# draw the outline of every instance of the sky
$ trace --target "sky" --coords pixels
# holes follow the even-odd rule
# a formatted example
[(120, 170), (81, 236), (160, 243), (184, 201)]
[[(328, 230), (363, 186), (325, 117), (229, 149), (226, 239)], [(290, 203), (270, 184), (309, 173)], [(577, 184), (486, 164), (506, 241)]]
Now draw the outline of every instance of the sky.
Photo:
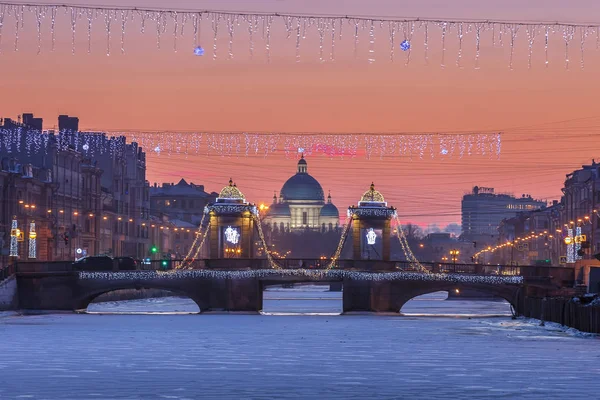
[[(341, 210), (357, 202), (372, 180), (405, 222), (443, 225), (460, 221), (460, 198), (475, 185), (493, 187), (498, 191), (550, 200), (558, 198), (566, 174), (600, 156), (596, 137), (600, 124), (597, 98), (600, 82), (597, 78), (600, 56), (594, 35), (586, 40), (582, 70), (579, 37), (571, 42), (569, 70), (565, 69), (565, 45), (560, 32), (551, 36), (549, 66), (545, 69), (543, 39), (539, 35), (533, 45), (532, 69), (528, 68), (527, 32), (518, 32), (511, 71), (509, 67), (510, 46), (493, 46), (490, 33), (482, 35), (480, 69), (474, 69), (475, 48), (473, 32), (465, 37), (461, 62), (457, 67), (458, 41), (454, 30), (446, 39), (445, 68), (441, 68), (441, 36), (438, 28), (430, 32), (429, 62), (425, 62), (422, 31), (414, 33), (410, 65), (405, 66), (405, 54), (397, 50), (395, 62), (391, 64), (387, 32), (376, 29), (374, 63), (369, 63), (368, 30), (361, 33), (356, 59), (349, 28), (335, 48), (335, 61), (320, 63), (318, 33), (314, 27), (301, 46), (301, 62), (295, 63), (295, 37), (288, 39), (282, 22), (273, 26), (270, 63), (266, 62), (264, 42), (256, 40), (254, 59), (249, 58), (248, 34), (241, 30), (234, 35), (233, 59), (228, 60), (228, 37), (225, 25), (220, 26), (217, 61), (212, 61), (212, 33), (208, 22), (203, 23), (200, 40), (207, 53), (203, 58), (191, 56), (194, 45), (189, 27), (184, 37), (178, 39), (178, 51), (174, 53), (172, 35), (163, 36), (161, 49), (156, 49), (156, 36), (130, 27), (125, 38), (126, 54), (120, 54), (120, 26), (112, 27), (111, 55), (107, 57), (105, 27), (100, 19), (94, 24), (91, 54), (87, 54), (87, 21), (80, 20), (77, 25), (75, 55), (71, 54), (70, 24), (66, 15), (57, 16), (56, 50), (51, 52), (48, 20), (42, 28), (42, 51), (38, 56), (35, 20), (28, 21), (19, 38), (19, 51), (14, 51), (14, 17), (5, 23), (0, 50), (0, 116), (13, 117), (29, 111), (45, 119), (45, 129), (54, 126), (58, 114), (77, 115), (82, 129), (107, 130), (234, 131), (281, 132), (503, 132), (502, 156), (409, 159), (400, 157), (342, 159), (316, 155), (308, 157), (309, 170)], [(471, 0), (440, 1), (426, 0), (403, 1), (401, 7), (396, 0), (344, 1), (283, 0), (241, 1), (202, 1), (203, 9), (247, 11), (399, 16), (404, 17), (580, 22), (600, 24), (600, 3), (594, 0), (545, 0), (484, 2)], [(279, 155), (245, 157), (193, 156), (149, 154), (148, 173), (149, 182), (176, 182), (183, 178), (218, 192), (231, 176), (251, 202), (270, 202), (273, 195), (296, 170), (296, 160)], [(199, 9), (196, 1), (106, 1), (101, 4)], [(77, 0), (77, 4), (99, 4), (88, 0)], [(329, 57), (329, 43), (324, 52)]]

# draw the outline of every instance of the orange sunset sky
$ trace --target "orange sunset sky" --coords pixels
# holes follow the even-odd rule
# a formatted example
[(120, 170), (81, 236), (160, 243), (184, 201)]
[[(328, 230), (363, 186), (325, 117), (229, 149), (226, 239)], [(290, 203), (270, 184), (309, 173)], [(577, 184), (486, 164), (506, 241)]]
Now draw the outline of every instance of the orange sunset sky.
[[(87, 54), (87, 20), (78, 22), (75, 56), (71, 54), (71, 26), (67, 15), (57, 17), (56, 51), (50, 52), (49, 20), (43, 21), (42, 54), (37, 55), (37, 36), (34, 19), (27, 20), (19, 39), (19, 51), (14, 51), (14, 17), (6, 18), (0, 49), (0, 116), (13, 118), (26, 111), (45, 118), (45, 129), (54, 126), (59, 113), (79, 116), (81, 129), (126, 130), (301, 132), (452, 132), (459, 131), (504, 132), (501, 157), (483, 157), (406, 159), (401, 157), (341, 159), (315, 155), (308, 158), (310, 172), (331, 194), (340, 211), (355, 203), (373, 180), (391, 205), (396, 206), (403, 221), (441, 225), (460, 221), (460, 197), (475, 185), (495, 187), (497, 191), (531, 195), (548, 200), (559, 198), (565, 175), (595, 157), (600, 161), (600, 133), (599, 89), (600, 51), (596, 47), (596, 32), (585, 40), (585, 66), (582, 70), (579, 34), (571, 43), (569, 70), (565, 69), (565, 45), (560, 32), (551, 37), (549, 67), (545, 69), (543, 39), (538, 35), (533, 48), (533, 67), (528, 70), (528, 44), (525, 30), (518, 31), (512, 71), (509, 67), (510, 46), (492, 46), (491, 33), (482, 35), (480, 69), (474, 69), (475, 47), (473, 32), (464, 38), (461, 67), (456, 66), (458, 43), (454, 29), (446, 38), (446, 68), (441, 68), (441, 30), (430, 29), (428, 64), (424, 58), (422, 31), (415, 33), (410, 65), (405, 66), (406, 55), (397, 50), (395, 63), (390, 62), (387, 28), (376, 30), (375, 63), (368, 64), (369, 31), (362, 31), (356, 60), (349, 25), (335, 48), (336, 60), (320, 63), (318, 33), (314, 27), (301, 44), (301, 63), (295, 63), (295, 37), (288, 39), (281, 20), (273, 25), (271, 63), (267, 63), (263, 39), (256, 39), (254, 59), (250, 60), (245, 23), (234, 36), (234, 59), (227, 59), (228, 37), (224, 23), (220, 28), (217, 61), (212, 60), (212, 33), (208, 21), (203, 23), (200, 41), (208, 54), (194, 58), (191, 28), (178, 41), (178, 52), (174, 53), (172, 35), (166, 34), (158, 51), (154, 31), (141, 35), (138, 21), (127, 28), (125, 55), (120, 53), (120, 25), (113, 26), (111, 56), (106, 56), (106, 35), (102, 20), (95, 21), (91, 54)], [(600, 2), (593, 0), (500, 0), (496, 1), (370, 0), (264, 0), (258, 1), (106, 0), (101, 4), (173, 8), (316, 13), (408, 17), (579, 22), (600, 24)], [(218, 192), (231, 176), (251, 202), (268, 202), (295, 170), (295, 160), (280, 155), (244, 157), (149, 155), (148, 178), (152, 182), (176, 182), (182, 177)], [(99, 4), (88, 0), (77, 0), (77, 4)], [(326, 42), (325, 53), (329, 59), (330, 42)]]

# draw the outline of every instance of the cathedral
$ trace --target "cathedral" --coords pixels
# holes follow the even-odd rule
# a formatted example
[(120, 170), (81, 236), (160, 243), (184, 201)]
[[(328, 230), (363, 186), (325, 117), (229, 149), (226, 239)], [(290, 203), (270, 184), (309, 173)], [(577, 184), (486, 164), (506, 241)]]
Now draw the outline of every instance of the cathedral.
[(264, 218), (264, 222), (274, 230), (290, 231), (317, 230), (323, 232), (338, 229), (339, 225), (339, 213), (337, 208), (332, 202), (330, 193), (325, 203), (324, 192), (319, 182), (308, 173), (307, 163), (303, 155), (298, 162), (296, 174), (289, 178), (282, 187), (278, 198), (274, 195), (273, 202)]

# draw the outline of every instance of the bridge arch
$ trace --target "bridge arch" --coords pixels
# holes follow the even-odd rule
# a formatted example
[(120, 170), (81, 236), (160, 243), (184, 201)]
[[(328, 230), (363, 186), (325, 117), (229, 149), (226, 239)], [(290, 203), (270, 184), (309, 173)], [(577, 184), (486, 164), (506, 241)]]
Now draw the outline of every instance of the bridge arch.
[(103, 287), (93, 288), (83, 291), (78, 295), (74, 299), (73, 309), (77, 311), (86, 310), (88, 307), (95, 299), (104, 294), (124, 290), (129, 290), (152, 289), (167, 291), (179, 296), (191, 299), (198, 307), (201, 312), (209, 307), (205, 304), (206, 303), (184, 289), (175, 287), (168, 285), (151, 282), (145, 282), (143, 283), (138, 282), (134, 283), (122, 283)]
[(400, 312), (406, 303), (415, 298), (420, 296), (442, 291), (450, 292), (457, 289), (461, 291), (466, 290), (474, 290), (492, 296), (501, 298), (505, 300), (512, 306), (513, 310), (520, 310), (519, 303), (522, 297), (522, 291), (520, 286), (514, 285), (495, 285), (468, 283), (438, 282), (429, 282), (425, 284), (414, 282), (411, 286), (406, 289), (400, 297), (398, 303)]

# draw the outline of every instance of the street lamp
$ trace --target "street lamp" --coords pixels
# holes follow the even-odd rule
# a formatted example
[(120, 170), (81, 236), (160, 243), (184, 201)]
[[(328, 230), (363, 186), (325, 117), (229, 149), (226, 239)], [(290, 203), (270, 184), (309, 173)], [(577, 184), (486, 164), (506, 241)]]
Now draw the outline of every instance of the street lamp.
[(458, 255), (460, 254), (459, 250), (455, 249), (451, 249), (453, 250), (450, 250), (450, 254), (452, 259), (453, 264), (455, 265), (458, 259)]

